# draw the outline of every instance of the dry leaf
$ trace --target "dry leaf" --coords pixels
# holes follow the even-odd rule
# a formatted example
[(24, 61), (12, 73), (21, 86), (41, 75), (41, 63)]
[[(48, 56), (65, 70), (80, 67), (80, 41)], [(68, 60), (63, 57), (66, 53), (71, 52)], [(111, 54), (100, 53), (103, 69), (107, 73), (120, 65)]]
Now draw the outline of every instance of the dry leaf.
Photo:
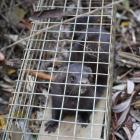
[(133, 82), (129, 80), (127, 80), (127, 92), (128, 94), (132, 94), (132, 93), (134, 90), (134, 82)]
[(139, 110), (135, 110), (131, 109), (130, 111), (130, 115), (134, 117), (136, 120), (140, 122), (140, 113), (136, 111), (138, 111)]
[(111, 89), (116, 90), (124, 90), (126, 88), (126, 84), (121, 84), (116, 86), (115, 86)]
[(135, 131), (137, 128), (138, 127), (140, 126), (138, 123), (133, 123), (133, 130)]
[(112, 104), (113, 106), (118, 96), (121, 96), (119, 95), (123, 92), (121, 91), (119, 91), (115, 93), (112, 97)]
[(20, 21), (21, 20), (28, 30), (31, 30), (31, 24), (22, 18), (19, 17)]
[(135, 92), (133, 92), (131, 96), (132, 97), (130, 97), (125, 101), (119, 104), (112, 107), (112, 111), (116, 113), (118, 113), (123, 111), (129, 106), (130, 106), (131, 101), (133, 96)]
[(127, 22), (123, 22), (122, 21), (121, 26), (129, 26), (130, 22), (131, 21), (125, 21)]
[(1, 126), (0, 124), (0, 129), (4, 130), (6, 126), (6, 124), (4, 119), (0, 114), (0, 122)]
[(131, 140), (131, 134), (128, 128), (127, 127), (123, 127), (124, 130), (126, 134), (128, 139)]
[(4, 75), (3, 80), (4, 78), (4, 82), (5, 81), (8, 83), (12, 84), (12, 85), (16, 83), (16, 81), (9, 78), (8, 75)]
[(115, 133), (114, 131), (115, 135), (119, 137), (120, 139), (125, 140), (125, 138), (119, 133), (115, 131)]
[(118, 126), (122, 124), (125, 120), (130, 109), (130, 104), (129, 107), (125, 110), (123, 111), (119, 119), (118, 120)]
[(130, 103), (132, 99), (130, 96), (130, 98), (120, 104), (116, 105), (112, 107), (112, 111), (116, 113), (119, 113), (123, 111), (127, 108), (128, 108), (129, 105), (130, 107)]
[(131, 140), (140, 140), (140, 126), (138, 127), (137, 128), (133, 135)]
[(8, 104), (10, 103), (6, 101), (1, 98), (0, 99), (0, 104)]
[(14, 88), (16, 86), (13, 86), (5, 84), (0, 83), (0, 87), (4, 88), (8, 88), (6, 89), (10, 88)]
[(54, 66), (56, 66), (60, 64), (60, 62), (55, 62)]
[(4, 60), (4, 56), (0, 51), (0, 61), (3, 61)]
[(11, 69), (13, 70), (8, 71), (8, 75), (12, 74), (16, 72), (16, 70)]

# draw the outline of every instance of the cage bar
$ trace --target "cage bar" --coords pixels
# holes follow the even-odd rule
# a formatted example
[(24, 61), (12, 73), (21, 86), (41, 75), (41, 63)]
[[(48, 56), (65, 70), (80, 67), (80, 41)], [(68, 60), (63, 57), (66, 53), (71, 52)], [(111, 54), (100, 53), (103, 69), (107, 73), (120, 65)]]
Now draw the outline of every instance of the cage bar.
[[(49, 27), (56, 24), (61, 23), (60, 26), (50, 29), (30, 38), (25, 49), (21, 67), (17, 81), (15, 92), (13, 94), (13, 99), (10, 105), (10, 111), (7, 120), (5, 131), (4, 131), (2, 140), (7, 140), (10, 138), (16, 140), (26, 140), (34, 138), (38, 140), (76, 140), (78, 139), (83, 140), (89, 139), (90, 140), (105, 140), (109, 139), (110, 116), (111, 108), (111, 94), (113, 71), (114, 37), (115, 39), (115, 6), (111, 6), (105, 9), (100, 10), (87, 17), (87, 23), (77, 23), (77, 18), (73, 21), (63, 24), (64, 20), (74, 17), (82, 13), (87, 12), (114, 2), (114, 0), (61, 0), (39, 0), (35, 10), (37, 11), (45, 9), (49, 10), (52, 9), (58, 9), (66, 12), (71, 9), (72, 13), (67, 17), (50, 18), (41, 20), (34, 20), (32, 24), (32, 28), (30, 35), (34, 34), (37, 31), (45, 27)], [(97, 65), (95, 72), (85, 74), (91, 74), (95, 76), (95, 82), (91, 85), (85, 85), (94, 87), (94, 96), (92, 97), (81, 96), (81, 89), (82, 85), (81, 81), (84, 74), (84, 66), (92, 63)], [(58, 122), (58, 127), (54, 133), (49, 133), (44, 131), (45, 127), (44, 124), (51, 119), (52, 105), (52, 96), (63, 97), (61, 108), (55, 108), (56, 110), (61, 109), (59, 120), (53, 120)], [(68, 70), (72, 63), (77, 63), (81, 64), (81, 72), (73, 72), (76, 74), (80, 74), (80, 83), (73, 84), (79, 88), (77, 96), (73, 95), (67, 95), (66, 92), (67, 85), (73, 85), (72, 83), (68, 83), (68, 77), (69, 73), (74, 73)], [(37, 77), (38, 72), (46, 73), (52, 76), (57, 76), (57, 74), (62, 72), (66, 74), (66, 79), (65, 83), (56, 82), (49, 80), (47, 81)], [(72, 61), (71, 56), (72, 52), (79, 52), (73, 50), (73, 46), (77, 43), (82, 44), (83, 42), (84, 50), (80, 52), (83, 53), (82, 61)], [(100, 51), (100, 46), (94, 53), (90, 50), (87, 50), (87, 43), (98, 43), (98, 47), (102, 44), (109, 44), (109, 52)], [(81, 98), (93, 99), (93, 109), (83, 110), (85, 109), (79, 109), (79, 102)], [(78, 117), (79, 111), (84, 112), (89, 111), (93, 112), (90, 116), (90, 123), (80, 123)], [(51, 93), (52, 84), (64, 84), (64, 88), (63, 95), (55, 95)], [(88, 34), (93, 32), (88, 30), (90, 25), (94, 29), (99, 29), (99, 32), (94, 31), (94, 34), (99, 34), (99, 41), (87, 41)], [(65, 100), (69, 97), (74, 99), (77, 98), (77, 108), (65, 108), (64, 106)], [(103, 64), (108, 66), (108, 73), (98, 73), (98, 65)], [(87, 53), (91, 55), (97, 55), (97, 62), (92, 61), (88, 62), (84, 60)], [(99, 75), (107, 76), (107, 84), (103, 85), (97, 84)], [(61, 118), (64, 110), (77, 112), (72, 116), (67, 116), (62, 121)], [(100, 62), (100, 54), (108, 54), (108, 62)], [(84, 40), (74, 40), (75, 34), (81, 34), (85, 33)], [(99, 88), (105, 87), (100, 97), (96, 97), (96, 89)], [(111, 36), (108, 42), (101, 41), (102, 34)], [(85, 30), (76, 31), (76, 25), (84, 25), (86, 26)], [(61, 70), (63, 63), (68, 63), (67, 67), (68, 67), (67, 71)], [(96, 21), (92, 23), (89, 22), (91, 17), (96, 18)], [(36, 71), (36, 77), (29, 73), (33, 71)], [(87, 127), (81, 127), (81, 124), (87, 124)], [(102, 29), (106, 29), (108, 32), (102, 32)], [(97, 105), (95, 105), (95, 100), (98, 99)]]

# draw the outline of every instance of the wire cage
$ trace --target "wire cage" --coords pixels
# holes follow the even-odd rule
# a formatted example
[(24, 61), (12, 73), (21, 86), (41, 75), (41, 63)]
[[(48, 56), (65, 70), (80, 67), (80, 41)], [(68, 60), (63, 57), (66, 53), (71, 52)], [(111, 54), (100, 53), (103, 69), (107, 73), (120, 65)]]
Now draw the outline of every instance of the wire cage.
[[(115, 6), (111, 6), (107, 8), (99, 10), (87, 16), (63, 24), (63, 21), (79, 15), (80, 14), (87, 12), (114, 2), (114, 0), (39, 0), (36, 11), (55, 9), (64, 12), (70, 11), (69, 16), (59, 17), (61, 16), (38, 20), (34, 20), (32, 24), (32, 28), (30, 35), (34, 34), (37, 31), (45, 27), (49, 27), (61, 23), (57, 27), (47, 30), (30, 38), (27, 44), (22, 61), (21, 69), (20, 69), (15, 91), (13, 94), (13, 99), (10, 105), (10, 109), (5, 130), (3, 134), (2, 140), (6, 140), (10, 139), (17, 140), (29, 140), (33, 139), (40, 140), (67, 140), (65, 139), (72, 140), (78, 139), (82, 140), (91, 139), (89, 140), (98, 139), (106, 140), (109, 139), (110, 116), (111, 108), (111, 95), (113, 71), (114, 35), (115, 37)], [(49, 133), (50, 127), (45, 132), (45, 123), (51, 120), (57, 122), (58, 126), (54, 132)], [(87, 97), (86, 95), (82, 95), (83, 90), (83, 86), (92, 88), (92, 96)], [(71, 74), (80, 75), (79, 82), (69, 82), (69, 75)], [(89, 119), (91, 121), (80, 121), (79, 117), (80, 113), (85, 117), (87, 116), (87, 112), (90, 112)], [(58, 119), (52, 118), (52, 109), (60, 110)], [(91, 74), (94, 80), (93, 82), (88, 81), (83, 81), (83, 76)], [(38, 77), (39, 73), (44, 73), (50, 76), (48, 81)], [(76, 91), (69, 91), (69, 94), (65, 94), (70, 85), (76, 85)], [(73, 49), (76, 46), (82, 46), (83, 50)], [(65, 80), (63, 83), (59, 81), (65, 74)], [(67, 111), (66, 116), (63, 120), (62, 116), (64, 111)], [(60, 93), (59, 85), (63, 85), (62, 93)], [(51, 106), (55, 103), (60, 105), (62, 107)], [(91, 70), (87, 72), (85, 69), (89, 66)], [(72, 107), (72, 102), (76, 103), (76, 107)], [(92, 108), (89, 108), (85, 106), (89, 103)], [(79, 107), (83, 99), (82, 108)], [(74, 115), (70, 115), (70, 112), (74, 111)], [(52, 79), (57, 76), (56, 81)], [(87, 55), (91, 56), (86, 59)], [(72, 77), (73, 81), (76, 77)], [(96, 36), (93, 39), (92, 35)], [(87, 125), (87, 127), (80, 127), (83, 126)], [(97, 48), (92, 49), (94, 46)], [(56, 94), (52, 93), (53, 90)], [(91, 39), (89, 38), (91, 33)], [(104, 72), (106, 68), (107, 72)]]

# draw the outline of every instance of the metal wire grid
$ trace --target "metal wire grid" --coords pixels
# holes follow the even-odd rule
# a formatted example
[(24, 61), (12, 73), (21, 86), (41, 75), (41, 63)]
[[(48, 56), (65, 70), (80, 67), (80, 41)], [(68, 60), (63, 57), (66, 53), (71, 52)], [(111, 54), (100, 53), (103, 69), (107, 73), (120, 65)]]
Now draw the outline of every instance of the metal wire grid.
[[(66, 32), (62, 30), (63, 23), (56, 29), (48, 30), (44, 32), (40, 35), (37, 35), (28, 40), (28, 43), (24, 53), (24, 56), (21, 68), (19, 71), (19, 75), (15, 91), (13, 97), (5, 131), (3, 136), (3, 140), (7, 140), (13, 134), (22, 134), (21, 140), (29, 139), (28, 135), (37, 135), (39, 140), (41, 140), (41, 136), (45, 136), (46, 135), (51, 137), (55, 137), (57, 140), (61, 138), (72, 139), (98, 139), (93, 136), (94, 126), (103, 126), (104, 134), (101, 139), (107, 140), (109, 136), (110, 113), (111, 91), (112, 78), (113, 60), (114, 33), (115, 31), (114, 22), (115, 24), (115, 13), (114, 6), (107, 8), (110, 9), (110, 13), (106, 14), (104, 9), (97, 13), (91, 16), (100, 17), (100, 22), (94, 23), (93, 24), (100, 28), (100, 33), (102, 28), (108, 28), (110, 32), (105, 34), (110, 34), (109, 51), (109, 62), (107, 63), (108, 67), (108, 78), (106, 88), (106, 97), (101, 97), (98, 99), (106, 101), (106, 110), (96, 109), (95, 106), (95, 97), (93, 98), (94, 102), (93, 108), (92, 119), (89, 125), (91, 125), (91, 135), (87, 137), (80, 137), (76, 136), (76, 128), (79, 123), (77, 119), (78, 115), (78, 104), (77, 105), (75, 120), (75, 122), (66, 121), (58, 119), (59, 124), (58, 128), (57, 135), (53, 134), (47, 134), (49, 133), (42, 134), (41, 131), (43, 128), (43, 122), (40, 128), (40, 133), (34, 133), (28, 130), (31, 121), (40, 121), (45, 122), (49, 120), (45, 118), (45, 113), (47, 109), (52, 109), (52, 107), (48, 107), (48, 100), (49, 96), (54, 96), (50, 94), (50, 89), (52, 81), (44, 81), (40, 79), (35, 76), (29, 76), (29, 71), (33, 70), (37, 72), (47, 72), (51, 74), (51, 77), (58, 72), (55, 68), (55, 60), (45, 60), (45, 52), (50, 52), (54, 54), (54, 59), (56, 59), (59, 52), (59, 47), (61, 43), (65, 41), (69, 42), (70, 50), (64, 52), (70, 53), (69, 57), (68, 66), (69, 68), (70, 64), (70, 60), (72, 49), (72, 47), (75, 42), (74, 38), (76, 19), (74, 23), (74, 29), (73, 31), (66, 31), (71, 33), (71, 39), (61, 39), (61, 34)], [(39, 0), (36, 10), (41, 10), (44, 8), (50, 9), (59, 8), (63, 9), (65, 12), (71, 0), (62, 0), (64, 1), (54, 0), (51, 1), (47, 0)], [(75, 7), (75, 13), (71, 16), (75, 16), (79, 14), (80, 9), (83, 9), (84, 12), (93, 10), (99, 6), (103, 6), (107, 4), (104, 0), (100, 1), (89, 0), (89, 7), (81, 7), (80, 2), (81, 1), (77, 1), (77, 7)], [(56, 22), (55, 20), (49, 19), (41, 21), (37, 21), (33, 22), (31, 34), (35, 32), (44, 27), (48, 27), (57, 23), (61, 23), (65, 20), (63, 18)], [(46, 98), (46, 102), (45, 106), (43, 105), (38, 106), (34, 103), (37, 95), (44, 95), (43, 93), (37, 92), (38, 84), (44, 84), (44, 83), (48, 85), (47, 89), (47, 93), (45, 94)], [(70, 123), (74, 125), (73, 136), (61, 135), (60, 128), (61, 122)], [(43, 118), (39, 119), (31, 119), (33, 107), (34, 108), (44, 109)], [(104, 112), (104, 123), (98, 124), (94, 123), (94, 116), (95, 112)], [(50, 62), (54, 63), (51, 70), (44, 70), (40, 69), (42, 63), (45, 62)], [(69, 97), (69, 95), (65, 95), (66, 85), (69, 83), (65, 82), (65, 88), (63, 97), (62, 106), (60, 117), (61, 119), (62, 113), (62, 109), (75, 110), (67, 108), (63, 108), (65, 97)], [(19, 132), (13, 129), (13, 124), (20, 124), (21, 121), (24, 125)], [(46, 49), (46, 45), (49, 49), (49, 43), (54, 41), (55, 45), (55, 50), (50, 50)], [(55, 33), (58, 39), (52, 39), (51, 33)], [(95, 96), (96, 94), (96, 87), (101, 85), (97, 85), (97, 77), (96, 75), (95, 84)], [(104, 17), (111, 17), (107, 22), (103, 22)], [(83, 64), (88, 62), (81, 61), (82, 65), (81, 76), (82, 79)], [(97, 52), (98, 56), (98, 61), (92, 63), (99, 63), (99, 53), (100, 55), (99, 48)], [(83, 61), (85, 54), (87, 52), (84, 47), (83, 56)], [(85, 31), (87, 37), (87, 30), (90, 23), (88, 23)], [(98, 66), (97, 64), (96, 73), (92, 73), (98, 75)], [(80, 98), (80, 91), (79, 89), (78, 102)], [(92, 7), (93, 3), (95, 6), (97, 3), (97, 7)], [(87, 42), (85, 37), (84, 46)], [(100, 42), (100, 38), (98, 44), (107, 42)], [(62, 60), (56, 62), (67, 62)], [(73, 24), (73, 23), (68, 23), (65, 25)], [(110, 3), (114, 1), (109, 0)], [(79, 87), (81, 89), (81, 83)], [(55, 84), (60, 84), (59, 82)], [(89, 22), (89, 16), (88, 19)], [(68, 76), (68, 70), (67, 73)], [(66, 79), (67, 82), (67, 76)]]

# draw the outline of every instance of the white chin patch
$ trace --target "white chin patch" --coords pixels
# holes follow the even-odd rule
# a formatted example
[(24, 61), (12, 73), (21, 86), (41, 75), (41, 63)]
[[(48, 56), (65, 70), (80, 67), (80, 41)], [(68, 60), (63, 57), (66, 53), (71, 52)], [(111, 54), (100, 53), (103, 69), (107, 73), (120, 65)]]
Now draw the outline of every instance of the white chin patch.
[(80, 94), (84, 94), (86, 90), (87, 89), (81, 89), (80, 92)]

